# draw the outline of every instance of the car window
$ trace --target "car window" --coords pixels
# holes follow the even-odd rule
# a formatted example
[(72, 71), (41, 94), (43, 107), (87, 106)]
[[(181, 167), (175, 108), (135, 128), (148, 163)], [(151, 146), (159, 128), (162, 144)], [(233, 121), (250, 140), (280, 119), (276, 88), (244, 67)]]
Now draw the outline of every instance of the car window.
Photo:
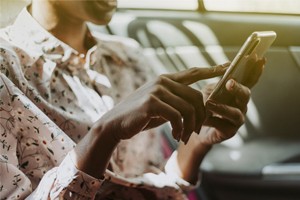
[(22, 8), (30, 3), (30, 0), (8, 0), (0, 0), (0, 28), (2, 28), (10, 24), (11, 24), (18, 14), (22, 9)]
[(134, 8), (153, 9), (161, 9), (180, 10), (196, 10), (198, 7), (198, 1), (196, 0), (118, 0), (118, 7), (121, 8)]
[(203, 0), (206, 10), (211, 11), (221, 11), (242, 12), (250, 12), (271, 13), (277, 13), (296, 14), (300, 14), (300, 1), (298, 0)]

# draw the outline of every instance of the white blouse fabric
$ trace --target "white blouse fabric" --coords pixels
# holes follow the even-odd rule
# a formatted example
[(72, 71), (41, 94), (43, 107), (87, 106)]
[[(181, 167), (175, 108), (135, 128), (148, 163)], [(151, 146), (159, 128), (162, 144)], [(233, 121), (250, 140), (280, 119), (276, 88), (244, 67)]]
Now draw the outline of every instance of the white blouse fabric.
[(103, 180), (96, 179), (76, 168), (73, 163), (68, 153), (86, 134), (94, 122), (121, 100), (150, 79), (152, 75), (148, 68), (138, 43), (131, 39), (97, 33), (87, 33), (87, 37), (92, 37), (97, 41), (97, 45), (90, 49), (85, 57), (50, 34), (39, 25), (24, 8), (13, 25), (0, 31), (0, 96), (0, 143), (1, 155), (0, 160), (1, 170), (0, 199), (77, 199), (187, 199), (186, 194), (196, 186), (191, 185), (178, 177), (172, 167), (177, 164), (176, 154), (171, 157), (163, 171), (164, 163), (159, 134), (154, 130), (142, 132), (131, 139), (121, 142), (114, 152), (110, 162), (113, 171), (106, 170)]

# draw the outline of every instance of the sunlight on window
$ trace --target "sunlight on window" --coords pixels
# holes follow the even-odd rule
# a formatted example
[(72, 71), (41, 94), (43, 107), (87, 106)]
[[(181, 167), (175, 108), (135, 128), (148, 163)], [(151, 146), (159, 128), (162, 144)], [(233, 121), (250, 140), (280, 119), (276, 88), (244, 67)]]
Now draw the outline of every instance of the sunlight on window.
[(160, 9), (165, 9), (184, 10), (196, 10), (198, 7), (198, 1), (196, 0), (118, 0), (118, 7), (121, 8), (141, 8)]
[(204, 4), (206, 9), (209, 11), (223, 11), (244, 12), (252, 12), (273, 13), (279, 13), (296, 14), (300, 14), (300, 0), (204, 0)]
[(0, 28), (4, 27), (8, 25), (13, 22), (13, 21), (21, 10), (22, 10), (22, 8), (30, 3), (30, 0), (0, 0)]

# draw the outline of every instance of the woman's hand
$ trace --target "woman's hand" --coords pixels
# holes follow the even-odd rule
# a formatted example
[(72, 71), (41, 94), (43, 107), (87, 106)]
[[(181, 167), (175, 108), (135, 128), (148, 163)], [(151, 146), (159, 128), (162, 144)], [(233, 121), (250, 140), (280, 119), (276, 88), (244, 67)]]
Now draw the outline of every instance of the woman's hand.
[[(179, 145), (177, 158), (179, 162), (179, 167), (181, 172), (178, 172), (181, 177), (190, 182), (195, 182), (197, 179), (197, 174), (202, 160), (213, 144), (219, 143), (230, 138), (235, 135), (237, 131), (244, 122), (244, 118), (247, 111), (247, 105), (250, 98), (250, 90), (258, 81), (263, 71), (263, 68), (266, 61), (265, 59), (261, 59), (256, 62), (253, 70), (247, 80), (243, 84), (243, 85), (233, 80), (229, 80), (226, 84), (226, 89), (234, 96), (234, 100), (231, 104), (227, 105), (215, 101), (209, 100), (206, 104), (207, 111), (210, 111), (205, 120), (199, 135), (193, 134), (192, 133), (190, 142), (186, 145)], [(205, 101), (212, 91), (215, 85), (208, 85), (202, 90)]]
[[(226, 84), (226, 89), (230, 94), (234, 96), (234, 101), (228, 105), (222, 104), (212, 100), (210, 100), (206, 103), (206, 107), (213, 115), (208, 114), (206, 119), (203, 124), (203, 128), (207, 130), (202, 131), (199, 137), (201, 145), (212, 145), (221, 142), (230, 138), (235, 135), (240, 126), (244, 124), (244, 118), (246, 114), (247, 110), (247, 105), (250, 99), (250, 90), (258, 81), (263, 71), (263, 68), (266, 61), (265, 59), (261, 59), (256, 62), (253, 70), (251, 74), (246, 81), (242, 84), (235, 81), (231, 79)], [(205, 101), (212, 91), (212, 87), (209, 85), (202, 90)]]
[(113, 151), (121, 140), (131, 138), (135, 135), (144, 130), (156, 127), (170, 120), (173, 128), (172, 132), (174, 139), (179, 140), (186, 141), (190, 136), (193, 131), (199, 132), (206, 115), (205, 114), (206, 110), (204, 106), (202, 93), (187, 86), (199, 80), (222, 75), (226, 70), (229, 64), (227, 64), (216, 66), (209, 68), (194, 68), (168, 75), (162, 75), (138, 89), (105, 114), (94, 124), (89, 132), (77, 145), (71, 153), (71, 156), (77, 168), (95, 177), (100, 178), (106, 170)]
[(167, 121), (170, 121), (172, 128), (172, 134), (174, 139), (186, 142), (193, 131), (199, 133), (203, 122), (205, 119), (205, 114), (206, 110), (204, 106), (202, 93), (188, 86), (188, 85), (200, 80), (222, 75), (226, 71), (228, 64), (224, 66), (220, 65), (209, 68), (194, 68), (172, 74), (162, 75), (141, 87), (117, 105), (103, 116), (100, 118), (99, 123), (107, 126), (107, 131), (113, 134), (116, 140), (129, 139), (143, 130), (156, 127)]

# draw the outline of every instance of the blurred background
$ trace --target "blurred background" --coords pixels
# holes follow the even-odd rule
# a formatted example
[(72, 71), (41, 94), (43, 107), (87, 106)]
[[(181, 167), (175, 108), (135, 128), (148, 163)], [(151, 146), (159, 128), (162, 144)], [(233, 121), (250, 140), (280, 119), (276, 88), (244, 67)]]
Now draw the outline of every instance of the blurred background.
[[(190, 200), (198, 199), (205, 200), (299, 200), (300, 194), (300, 71), (300, 0), (156, 0), (118, 0), (118, 8), (111, 22), (106, 26), (98, 26), (88, 23), (93, 34), (102, 33), (132, 38), (138, 41), (144, 49), (144, 54), (154, 74), (172, 73), (192, 67), (206, 67), (227, 62), (233, 59), (248, 36), (255, 31), (267, 31), (272, 30), (277, 33), (277, 38), (266, 54), (267, 62), (262, 76), (259, 82), (252, 90), (245, 123), (234, 137), (227, 141), (214, 146), (201, 164), (202, 180), (200, 187), (189, 196)], [(0, 28), (10, 24), (25, 5), (29, 4), (31, 0), (0, 0)], [(168, 156), (179, 145), (171, 137), (169, 125), (164, 125), (162, 129), (162, 138), (165, 155)], [(218, 79), (212, 79), (198, 82), (190, 86), (200, 91), (206, 84), (218, 81)]]
[[(225, 11), (248, 12), (276, 13), (281, 13), (300, 14), (300, 0), (203, 0), (205, 6), (207, 10), (212, 11)], [(196, 0), (144, 0), (119, 0), (119, 8), (145, 8), (168, 9), (191, 10), (196, 10), (198, 7), (198, 1)]]
[[(199, 2), (203, 2), (205, 6), (208, 11), (222, 11), (245, 12), (277, 13), (300, 14), (300, 0), (205, 0), (201, 1), (195, 0), (118, 0), (118, 8), (132, 8), (153, 9), (186, 10), (197, 10), (198, 8)], [(23, 7), (29, 4), (31, 0), (0, 0), (0, 27), (3, 27), (12, 21), (20, 11)]]

